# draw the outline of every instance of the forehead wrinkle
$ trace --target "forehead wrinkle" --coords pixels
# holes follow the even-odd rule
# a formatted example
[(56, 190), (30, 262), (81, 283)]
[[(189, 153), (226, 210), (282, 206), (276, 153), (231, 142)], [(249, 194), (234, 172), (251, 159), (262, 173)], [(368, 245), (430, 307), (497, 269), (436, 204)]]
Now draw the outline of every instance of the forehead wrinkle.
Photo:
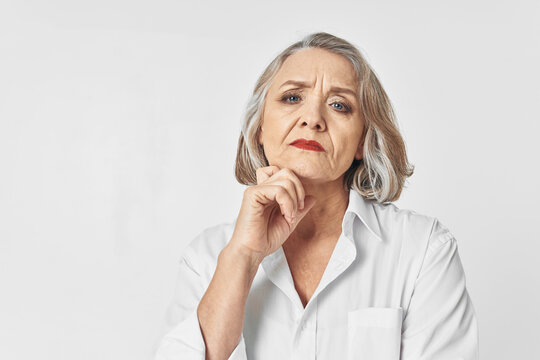
[[(300, 89), (309, 88), (313, 87), (313, 84), (299, 80), (287, 80), (278, 88), (280, 89), (288, 85), (292, 85)], [(330, 93), (337, 93), (348, 94), (356, 98), (357, 96), (357, 92), (347, 87), (339, 86), (332, 86), (329, 90)]]
[[(306, 76), (321, 74), (324, 76), (327, 71), (331, 75), (344, 78), (346, 80), (350, 79), (351, 71), (354, 71), (352, 64), (344, 57), (324, 49), (310, 48), (293, 54), (286, 59), (279, 71), (283, 77), (293, 77), (293, 75), (308, 75)], [(351, 85), (350, 83), (346, 85)]]

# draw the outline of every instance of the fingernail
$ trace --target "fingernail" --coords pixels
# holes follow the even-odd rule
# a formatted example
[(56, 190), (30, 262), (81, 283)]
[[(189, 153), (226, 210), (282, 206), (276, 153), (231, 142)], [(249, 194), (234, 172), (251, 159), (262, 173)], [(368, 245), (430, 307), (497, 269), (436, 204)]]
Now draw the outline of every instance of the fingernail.
[(303, 209), (304, 207), (304, 200), (301, 200), (300, 203), (300, 209)]

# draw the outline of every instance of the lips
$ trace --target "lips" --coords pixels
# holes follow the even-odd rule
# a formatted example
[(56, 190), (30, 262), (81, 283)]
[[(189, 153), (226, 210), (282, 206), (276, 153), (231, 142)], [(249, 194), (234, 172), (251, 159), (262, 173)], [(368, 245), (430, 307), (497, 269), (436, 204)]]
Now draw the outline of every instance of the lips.
[(321, 144), (316, 141), (312, 140), (309, 140), (301, 138), (302, 139), (297, 139), (293, 141), (293, 142), (289, 144), (303, 149), (304, 149), (324, 152), (325, 150)]

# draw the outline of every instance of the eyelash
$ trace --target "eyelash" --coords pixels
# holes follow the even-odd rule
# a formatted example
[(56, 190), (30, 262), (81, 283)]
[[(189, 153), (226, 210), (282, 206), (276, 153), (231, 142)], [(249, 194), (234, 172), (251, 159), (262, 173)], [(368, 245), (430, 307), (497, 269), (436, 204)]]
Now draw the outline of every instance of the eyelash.
[[(284, 94), (282, 98), (281, 99), (282, 102), (287, 102), (288, 98), (292, 96), (295, 96), (301, 98), (300, 93), (296, 92), (291, 92)], [(344, 107), (346, 111), (339, 111), (342, 112), (347, 113), (352, 111), (352, 108), (348, 103), (344, 102), (335, 102), (332, 104), (336, 104), (336, 103), (340, 104)]]

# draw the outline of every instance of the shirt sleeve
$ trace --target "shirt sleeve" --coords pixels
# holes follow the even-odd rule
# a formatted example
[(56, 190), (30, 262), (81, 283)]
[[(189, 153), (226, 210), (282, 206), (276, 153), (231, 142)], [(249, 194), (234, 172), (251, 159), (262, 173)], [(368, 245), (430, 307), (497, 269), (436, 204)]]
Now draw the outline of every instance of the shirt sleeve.
[(452, 234), (439, 220), (435, 219), (422, 266), (417, 278), (407, 313), (403, 321), (401, 344), (401, 360), (478, 360), (478, 326), (475, 310), (466, 288), (466, 279), (458, 251), (457, 241)]
[[(197, 307), (209, 284), (202, 283), (200, 267), (196, 260), (191, 259), (185, 255), (181, 258), (173, 299), (167, 311), (167, 321), (166, 327), (171, 328), (159, 342), (154, 356), (154, 360), (204, 360), (206, 353), (204, 340), (200, 326), (197, 313)], [(244, 338), (242, 333), (239, 342), (231, 354), (228, 360), (247, 360)], [(192, 249), (188, 248), (188, 252)]]

